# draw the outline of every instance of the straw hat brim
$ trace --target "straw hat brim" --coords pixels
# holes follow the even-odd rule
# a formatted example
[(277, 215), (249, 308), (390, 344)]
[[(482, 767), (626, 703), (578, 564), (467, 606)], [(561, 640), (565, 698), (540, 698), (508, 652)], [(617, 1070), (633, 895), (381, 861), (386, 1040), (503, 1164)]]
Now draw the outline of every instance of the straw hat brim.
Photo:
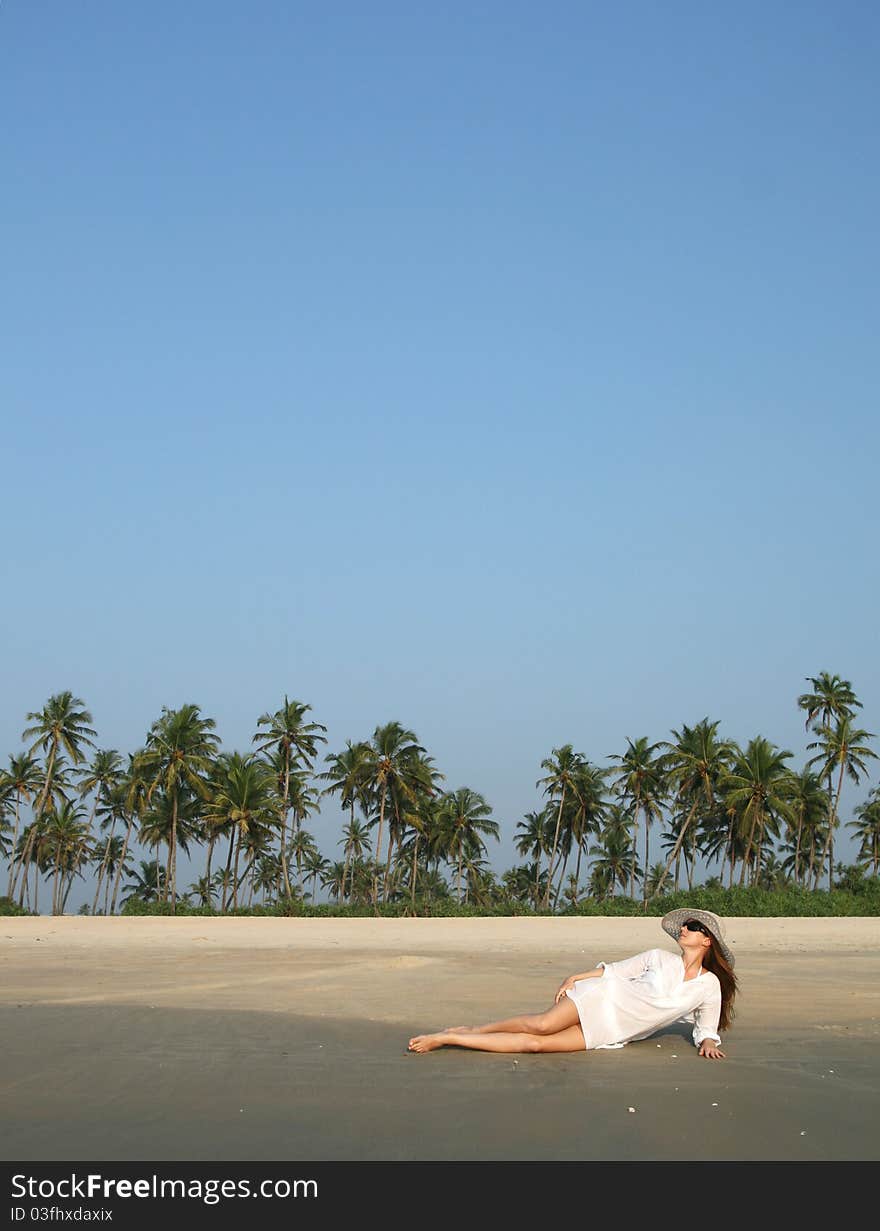
[(723, 924), (719, 917), (712, 912), (693, 908), (680, 908), (667, 913), (661, 920), (661, 926), (674, 940), (678, 940), (683, 923), (693, 918), (702, 923), (710, 930), (724, 957), (732, 968), (735, 964), (735, 956), (724, 936)]

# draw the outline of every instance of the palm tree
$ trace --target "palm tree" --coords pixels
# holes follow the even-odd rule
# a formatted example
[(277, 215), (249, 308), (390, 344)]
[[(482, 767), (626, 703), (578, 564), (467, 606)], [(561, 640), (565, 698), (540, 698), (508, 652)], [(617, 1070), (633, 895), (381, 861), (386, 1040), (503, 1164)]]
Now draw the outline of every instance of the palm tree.
[(443, 796), (441, 807), (442, 824), (447, 834), (446, 857), (457, 862), (457, 889), (459, 905), (462, 900), (462, 868), (466, 859), (485, 851), (484, 834), (499, 839), (499, 824), (491, 819), (492, 809), (483, 796), (467, 787), (462, 787)]
[[(153, 796), (150, 807), (146, 808), (140, 819), (139, 839), (142, 844), (157, 851), (163, 843), (171, 854), (172, 836), (176, 829), (175, 849), (189, 855), (190, 844), (198, 836), (201, 811), (201, 800), (185, 785), (174, 798), (160, 788)], [(168, 882), (168, 876), (166, 871), (166, 889)]]
[[(613, 754), (612, 759), (620, 761), (621, 769), (616, 779), (615, 786), (623, 801), (631, 806), (635, 839), (640, 811), (644, 814), (645, 828), (645, 854), (644, 865), (646, 878), (649, 864), (649, 830), (651, 822), (659, 817), (666, 788), (663, 758), (655, 755), (662, 743), (649, 744), (647, 737), (641, 737), (634, 742), (627, 739), (627, 751), (621, 755)], [(643, 882), (643, 903), (647, 906), (647, 878)], [(630, 896), (635, 897), (634, 884), (630, 891)]]
[[(380, 860), (386, 805), (390, 791), (397, 787), (404, 798), (413, 792), (417, 783), (422, 781), (423, 769), (420, 759), (427, 752), (417, 741), (415, 733), (406, 729), (396, 720), (381, 726), (377, 726), (369, 745), (368, 782), (379, 798), (378, 832), (375, 851), (375, 858), (377, 870)], [(378, 899), (378, 869), (372, 895), (374, 908)]]
[(317, 851), (315, 840), (312, 834), (301, 825), (294, 829), (287, 848), (287, 855), (294, 857), (297, 868), (297, 896), (302, 899), (305, 893), (303, 881), (303, 868)]
[[(29, 802), (36, 797), (40, 783), (40, 768), (38, 760), (25, 752), (17, 756), (10, 755), (10, 767), (6, 774), (5, 779), (15, 797), (15, 816), (14, 835), (12, 840), (14, 852), (18, 844), (20, 828), (20, 809), (22, 801)], [(17, 866), (14, 858), (10, 858), (7, 896), (12, 899), (17, 878)]]
[(534, 901), (536, 908), (540, 900), (538, 887), (541, 875), (541, 857), (550, 851), (553, 841), (553, 814), (555, 810), (551, 803), (540, 811), (529, 811), (522, 820), (518, 822), (516, 828), (523, 831), (515, 841), (516, 851), (521, 855), (531, 855), (534, 859)]
[[(423, 751), (411, 753), (406, 777), (398, 775), (388, 785), (388, 845), (385, 868), (384, 883), (387, 888), (393, 856), (396, 848), (398, 862), (402, 857), (402, 846), (409, 830), (414, 830), (417, 839), (423, 834), (427, 835), (431, 826), (436, 823), (437, 818), (430, 806), (437, 796), (437, 789), (444, 776), (434, 767), (433, 758)], [(414, 851), (418, 851), (418, 840)]]
[(337, 904), (341, 904), (343, 899), (344, 882), (347, 875), (347, 867), (343, 861), (327, 862), (327, 866), (322, 875), (322, 888), (334, 898)]
[[(257, 890), (258, 873), (261, 866), (265, 869), (272, 866), (278, 874), (280, 862), (280, 853), (277, 857), (270, 847), (275, 840), (278, 821), (277, 816), (273, 813), (270, 818), (271, 827), (255, 823), (249, 826), (247, 832), (241, 834), (241, 844), (244, 854), (244, 868), (238, 879), (238, 886), (242, 887), (249, 880), (248, 897), (245, 906), (252, 907), (254, 895)], [(279, 884), (276, 878), (275, 885)]]
[(199, 906), (213, 909), (213, 885), (210, 879), (206, 876), (202, 876), (190, 885), (186, 895), (188, 899), (194, 900)]
[[(96, 750), (90, 766), (80, 772), (79, 793), (82, 798), (94, 791), (94, 800), (89, 822), (91, 828), (99, 806), (106, 802), (108, 793), (118, 784), (122, 773), (122, 763), (120, 755), (116, 750)], [(105, 858), (100, 861), (95, 893), (91, 914), (95, 914), (103, 880), (106, 873), (108, 858), (117, 816), (115, 812), (111, 811), (108, 818), (110, 831), (104, 851)]]
[(830, 783), (835, 768), (839, 774), (837, 787), (830, 814), (826, 844), (819, 865), (820, 872), (827, 856), (829, 871), (829, 892), (832, 886), (833, 848), (833, 832), (836, 825), (843, 780), (845, 774), (856, 784), (860, 783), (862, 774), (867, 774), (866, 758), (877, 759), (877, 754), (866, 745), (866, 740), (874, 738), (873, 733), (853, 727), (852, 716), (845, 715), (838, 718), (835, 723), (823, 723), (816, 728), (818, 739), (808, 744), (808, 749), (817, 748), (821, 750), (807, 764), (820, 764), (822, 773)]
[(7, 816), (9, 808), (9, 797), (12, 793), (7, 791), (6, 784), (0, 783), (0, 855), (11, 862), (14, 849), (13, 825), (8, 821)]
[(660, 860), (647, 870), (646, 881), (648, 892), (651, 898), (657, 895), (658, 889), (665, 877), (666, 872), (664, 862)]
[(805, 677), (812, 686), (812, 691), (800, 695), (797, 700), (798, 707), (806, 712), (805, 729), (809, 730), (814, 725), (825, 725), (836, 719), (843, 717), (854, 717), (856, 708), (862, 708), (862, 703), (858, 700), (849, 681), (829, 672), (822, 672), (816, 677)]
[(369, 745), (363, 741), (354, 745), (350, 739), (342, 752), (330, 753), (324, 758), (329, 768), (316, 776), (319, 780), (328, 782), (328, 786), (322, 790), (321, 795), (339, 795), (341, 806), (350, 810), (350, 824), (355, 822), (355, 805), (359, 805), (365, 816), (370, 810), (369, 783), (371, 756)]
[[(817, 677), (805, 677), (812, 688), (797, 698), (797, 705), (805, 714), (805, 730), (816, 730), (843, 718), (853, 718), (861, 703), (857, 698), (850, 682), (835, 674), (821, 671)], [(827, 823), (827, 833), (830, 839), (834, 827), (832, 819), (834, 810), (832, 781), (833, 766), (828, 769), (826, 780), (827, 796), (826, 801)], [(814, 888), (818, 886), (818, 881), (827, 851), (823, 852)], [(831, 882), (831, 865), (829, 861), (829, 887)]]
[(574, 776), (570, 826), (570, 832), (577, 849), (577, 858), (574, 876), (574, 892), (573, 905), (577, 905), (577, 887), (580, 882), (581, 859), (587, 849), (589, 837), (597, 835), (605, 818), (606, 802), (606, 792), (605, 779), (610, 772), (610, 768), (600, 768), (585, 760)]
[[(784, 762), (794, 754), (787, 750), (781, 750), (760, 735), (749, 742), (746, 749), (736, 754), (732, 768), (726, 774), (722, 783), (727, 804), (738, 810), (740, 822), (740, 835), (747, 838), (741, 868), (740, 886), (744, 883), (757, 835), (760, 843), (764, 827), (770, 817), (778, 815), (793, 825), (796, 821), (789, 800), (791, 789), (791, 776)], [(760, 868), (753, 868), (754, 880), (759, 876)]]
[(683, 723), (681, 732), (672, 730), (673, 742), (663, 741), (665, 749), (664, 767), (675, 801), (682, 809), (686, 809), (680, 830), (666, 862), (664, 874), (659, 880), (651, 898), (661, 893), (670, 868), (677, 859), (687, 837), (691, 832), (699, 811), (712, 812), (719, 783), (729, 766), (736, 750), (733, 741), (719, 739), (717, 734), (719, 723), (706, 717), (690, 728)]
[[(40, 875), (48, 868), (50, 861), (50, 854), (48, 846), (49, 812), (44, 811), (23, 828), (15, 855), (18, 870), (15, 890), (18, 894), (18, 905), (39, 914), (38, 896)], [(33, 905), (31, 903), (31, 893), (29, 875), (31, 865), (34, 869)]]
[(604, 828), (597, 843), (590, 847), (589, 853), (594, 859), (590, 879), (591, 892), (601, 899), (611, 890), (612, 896), (616, 885), (624, 889), (640, 872), (628, 817), (622, 812), (613, 823)]
[(63, 913), (64, 888), (66, 879), (72, 879), (89, 850), (89, 828), (84, 809), (67, 800), (61, 807), (47, 814), (47, 841), (52, 853), (54, 866), (52, 908), (53, 916)]
[(771, 891), (785, 888), (788, 883), (788, 878), (785, 866), (771, 853), (763, 858), (760, 862), (760, 867), (758, 883), (760, 887)]
[[(329, 764), (329, 769), (317, 775), (318, 779), (330, 783), (320, 794), (325, 795), (339, 794), (341, 805), (350, 809), (350, 823), (343, 831), (343, 840), (346, 844), (342, 884), (340, 890), (340, 898), (345, 899), (345, 886), (352, 849), (348, 846), (348, 835), (355, 835), (354, 846), (361, 844), (365, 841), (365, 833), (355, 819), (355, 805), (359, 804), (364, 815), (369, 815), (369, 769), (371, 756), (369, 745), (363, 741), (353, 745), (349, 739), (343, 751), (326, 755), (325, 762)], [(356, 851), (357, 858), (363, 853), (364, 846)]]
[(206, 781), (219, 741), (214, 731), (216, 724), (212, 718), (202, 718), (198, 705), (186, 704), (174, 711), (164, 707), (161, 716), (151, 726), (138, 768), (149, 781), (147, 796), (149, 802), (154, 792), (161, 786), (171, 803), (172, 818), (165, 892), (170, 888), (173, 914), (176, 908), (176, 859), (178, 802), (181, 791), (186, 787), (203, 798), (208, 794)]
[(789, 799), (795, 820), (795, 830), (793, 836), (791, 867), (797, 884), (801, 882), (804, 869), (804, 834), (808, 836), (811, 854), (810, 865), (812, 867), (812, 854), (815, 843), (815, 836), (826, 817), (826, 799), (822, 789), (820, 776), (805, 767), (797, 774), (792, 774)]
[(366, 853), (370, 853), (371, 849), (367, 826), (352, 818), (349, 824), (343, 828), (343, 835), (339, 845), (343, 845), (344, 851), (344, 869), (340, 895), (343, 901), (346, 895), (347, 878), (352, 861), (361, 860)]
[[(122, 865), (124, 846), (124, 840), (121, 836), (117, 835), (109, 839), (102, 858), (105, 870), (105, 885), (103, 911), (105, 917), (109, 912), (110, 901), (111, 879)], [(127, 873), (130, 869), (130, 865), (123, 870)], [(92, 913), (95, 914), (94, 907)]]
[(417, 790), (411, 802), (404, 802), (399, 815), (401, 832), (398, 841), (398, 859), (407, 861), (410, 866), (410, 891), (411, 907), (415, 909), (420, 862), (423, 870), (427, 870), (432, 853), (436, 854), (443, 841), (442, 830), (444, 822), (444, 797)]
[(64, 750), (75, 766), (83, 760), (83, 746), (94, 746), (91, 737), (98, 733), (89, 725), (93, 720), (91, 714), (83, 708), (84, 702), (69, 691), (65, 691), (49, 698), (42, 711), (28, 712), (27, 719), (33, 724), (25, 729), (21, 736), (24, 741), (33, 739), (29, 754), (39, 746), (47, 757), (43, 787), (35, 806), (37, 816), (47, 809), (52, 793), (52, 785), (59, 751)]
[[(264, 761), (232, 752), (225, 758), (219, 780), (215, 779), (214, 789), (205, 808), (205, 818), (208, 825), (229, 827), (234, 841), (234, 860), (232, 870), (232, 909), (238, 909), (239, 861), (242, 846), (255, 830), (265, 830), (280, 822), (274, 776)], [(228, 905), (224, 898), (223, 909)]]
[(855, 810), (857, 819), (848, 823), (847, 828), (852, 829), (855, 835), (860, 841), (859, 860), (866, 864), (870, 863), (873, 875), (877, 875), (880, 864), (880, 786), (871, 793), (868, 799)]
[[(292, 833), (294, 837), (298, 831), (309, 817), (320, 811), (320, 791), (313, 786), (307, 769), (298, 767), (291, 771), (289, 786), (289, 804), (293, 820)], [(287, 851), (294, 849), (291, 843)]]
[(311, 897), (314, 902), (317, 888), (317, 881), (325, 877), (330, 867), (330, 861), (322, 857), (318, 849), (314, 848), (305, 857), (305, 868), (307, 879), (311, 881)]
[(257, 726), (266, 728), (253, 736), (253, 741), (263, 753), (274, 750), (280, 758), (282, 779), (279, 803), (281, 869), (285, 895), (291, 897), (291, 892), (286, 858), (288, 805), (291, 772), (295, 765), (308, 769), (312, 768), (317, 752), (317, 745), (326, 741), (323, 734), (327, 728), (319, 723), (305, 721), (312, 706), (295, 700), (291, 702), (286, 694), (281, 708), (273, 713), (264, 713), (257, 721)]
[(133, 878), (122, 890), (128, 894), (122, 901), (123, 906), (133, 898), (146, 902), (165, 900), (165, 870), (159, 861), (140, 861), (139, 870), (132, 872), (127, 868), (128, 875)]
[(126, 831), (119, 864), (114, 878), (110, 913), (115, 915), (123, 874), (128, 874), (127, 856), (132, 833), (135, 825), (141, 818), (145, 810), (148, 791), (148, 784), (141, 771), (143, 749), (133, 754), (129, 754), (129, 762), (127, 770), (116, 787), (111, 788), (108, 806), (118, 811), (122, 819), (126, 824)]
[(280, 874), (280, 854), (272, 854), (268, 853), (262, 855), (259, 859), (254, 877), (254, 888), (262, 894), (262, 903), (266, 906), (268, 895), (277, 891)]
[(559, 799), (554, 836), (550, 855), (546, 893), (543, 905), (546, 910), (549, 906), (550, 892), (556, 870), (556, 854), (564, 805), (567, 792), (574, 788), (575, 775), (582, 766), (583, 760), (579, 754), (575, 753), (571, 744), (566, 744), (559, 748), (553, 748), (550, 757), (541, 762), (541, 768), (548, 770), (547, 776), (537, 781), (536, 786), (543, 786), (545, 794), (552, 800)]
[(27, 873), (30, 864), (35, 862), (35, 897), (38, 883), (37, 869), (48, 862), (48, 856), (44, 848), (38, 856), (35, 850), (35, 844), (45, 844), (46, 820), (49, 814), (71, 800), (70, 769), (61, 751), (55, 757), (52, 776), (48, 783), (44, 772), (40, 773), (39, 796), (43, 801), (39, 808), (35, 804), (33, 813), (36, 823), (25, 827), (28, 838), (17, 855), (18, 870), (14, 884), (13, 893), (17, 891), (19, 875), (21, 879), (20, 900), (30, 891), (26, 889)]

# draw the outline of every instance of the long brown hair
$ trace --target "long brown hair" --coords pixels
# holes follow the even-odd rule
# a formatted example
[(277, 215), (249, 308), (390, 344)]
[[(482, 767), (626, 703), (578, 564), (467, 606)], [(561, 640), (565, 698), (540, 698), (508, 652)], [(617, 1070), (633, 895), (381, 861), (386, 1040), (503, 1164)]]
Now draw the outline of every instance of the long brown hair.
[(710, 934), (710, 947), (704, 952), (703, 966), (718, 977), (721, 988), (721, 1009), (719, 1023), (719, 1031), (726, 1031), (730, 1029), (732, 1020), (735, 1014), (733, 1004), (738, 988), (738, 983), (732, 968), (723, 955), (714, 937)]

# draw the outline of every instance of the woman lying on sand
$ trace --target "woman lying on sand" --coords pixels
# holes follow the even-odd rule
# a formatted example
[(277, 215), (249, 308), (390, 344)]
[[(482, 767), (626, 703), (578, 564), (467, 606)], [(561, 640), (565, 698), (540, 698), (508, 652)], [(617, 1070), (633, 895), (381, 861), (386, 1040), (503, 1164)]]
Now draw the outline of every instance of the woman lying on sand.
[(685, 908), (669, 912), (661, 921), (662, 928), (677, 941), (682, 955), (655, 948), (615, 963), (600, 962), (597, 969), (567, 977), (557, 990), (554, 1005), (541, 1014), (515, 1017), (477, 1027), (452, 1027), (438, 1033), (413, 1036), (409, 1041), (408, 1050), (421, 1053), (448, 1045), (494, 1052), (560, 1052), (621, 1047), (628, 1042), (644, 1038), (678, 1020), (694, 1023), (693, 1040), (703, 1058), (724, 1058), (719, 1031), (730, 1029), (737, 984), (733, 970), (735, 959), (725, 939), (722, 921), (712, 912)]

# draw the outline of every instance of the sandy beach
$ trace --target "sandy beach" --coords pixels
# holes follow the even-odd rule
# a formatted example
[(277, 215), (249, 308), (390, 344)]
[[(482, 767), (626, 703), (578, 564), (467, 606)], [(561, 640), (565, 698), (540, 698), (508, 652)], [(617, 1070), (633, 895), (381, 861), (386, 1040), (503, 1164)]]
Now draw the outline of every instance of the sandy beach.
[(716, 1160), (878, 1160), (880, 1150), (880, 919), (728, 919), (741, 987), (734, 1029), (725, 1037), (726, 1061), (700, 1060), (684, 1025), (619, 1050), (550, 1056), (500, 1056), (448, 1048), (423, 1056), (406, 1052), (412, 1033), (546, 1008), (565, 975), (651, 947), (676, 948), (656, 919), (182, 919), (4, 918), (0, 927), (0, 1010), (4, 1043), (1, 1156), (5, 1161), (316, 1160), (667, 1160), (695, 1150)]

